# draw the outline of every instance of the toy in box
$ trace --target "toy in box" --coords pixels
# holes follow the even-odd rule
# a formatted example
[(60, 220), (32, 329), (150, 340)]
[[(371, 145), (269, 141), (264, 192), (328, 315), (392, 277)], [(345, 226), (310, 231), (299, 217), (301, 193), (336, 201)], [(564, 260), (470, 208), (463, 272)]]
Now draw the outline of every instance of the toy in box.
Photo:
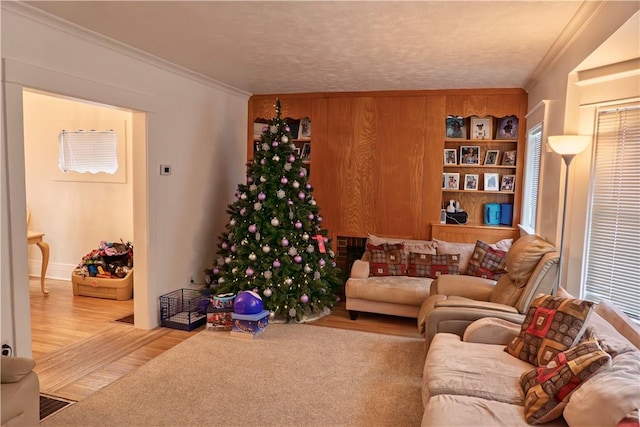
[(246, 338), (253, 338), (261, 334), (268, 325), (269, 311), (263, 309), (261, 312), (254, 314), (243, 314), (233, 313), (232, 316), (233, 321), (231, 335)]
[(221, 309), (231, 309), (233, 312), (234, 300), (236, 295), (232, 293), (226, 293), (224, 294), (220, 294), (214, 295), (210, 305), (214, 308)]
[(232, 318), (233, 310), (230, 308), (214, 308), (213, 306), (209, 306), (207, 310), (207, 319), (206, 330), (221, 331), (230, 331), (232, 328), (233, 319)]

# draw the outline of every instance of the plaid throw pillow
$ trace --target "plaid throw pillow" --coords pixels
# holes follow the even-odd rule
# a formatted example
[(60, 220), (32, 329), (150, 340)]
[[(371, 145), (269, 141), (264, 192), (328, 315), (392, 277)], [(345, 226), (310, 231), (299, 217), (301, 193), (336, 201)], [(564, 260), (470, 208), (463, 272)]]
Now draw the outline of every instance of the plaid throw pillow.
[(488, 243), (478, 240), (476, 244), (472, 255), (467, 266), (466, 274), (489, 279), (498, 280), (502, 275), (506, 274), (506, 252), (504, 251), (492, 248)]
[(598, 344), (595, 338), (591, 338), (564, 352), (558, 353), (546, 367), (539, 367), (523, 374), (519, 379), (525, 395), (525, 413), (526, 421), (530, 424), (539, 424), (548, 422), (560, 417), (572, 393), (584, 382), (597, 372), (599, 368), (610, 363), (611, 358)]
[(541, 295), (532, 302), (522, 324), (520, 334), (509, 343), (505, 349), (508, 353), (535, 366), (546, 366), (557, 354), (574, 346), (581, 338), (586, 328), (586, 322), (594, 302), (576, 299), (556, 297), (549, 295)]
[(400, 276), (406, 274), (406, 256), (405, 256), (402, 244), (386, 244), (377, 246), (371, 245), (367, 245), (368, 258), (370, 269), (370, 275), (375, 276)]
[(425, 277), (436, 278), (442, 274), (459, 274), (459, 255), (455, 254), (448, 254), (438, 255), (417, 253), (411, 252), (409, 255), (409, 264), (407, 274), (408, 276), (417, 277)]

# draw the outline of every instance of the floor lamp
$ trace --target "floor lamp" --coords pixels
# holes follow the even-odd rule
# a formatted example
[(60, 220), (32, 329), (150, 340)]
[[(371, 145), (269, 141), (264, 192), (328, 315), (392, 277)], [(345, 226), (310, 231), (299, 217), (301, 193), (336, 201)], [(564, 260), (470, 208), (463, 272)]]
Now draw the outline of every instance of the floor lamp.
[(551, 291), (551, 295), (556, 295), (562, 279), (564, 263), (564, 247), (565, 225), (567, 206), (569, 171), (570, 164), (574, 157), (581, 152), (585, 150), (591, 141), (591, 136), (575, 135), (558, 135), (548, 137), (548, 142), (551, 149), (562, 157), (566, 165), (565, 172), (564, 195), (559, 254), (560, 254), (559, 264), (558, 279)]

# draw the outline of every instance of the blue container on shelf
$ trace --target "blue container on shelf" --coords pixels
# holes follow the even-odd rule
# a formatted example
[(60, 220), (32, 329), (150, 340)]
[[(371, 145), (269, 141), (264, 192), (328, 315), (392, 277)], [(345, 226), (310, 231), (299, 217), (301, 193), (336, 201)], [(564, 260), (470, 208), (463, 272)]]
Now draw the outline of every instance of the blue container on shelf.
[(484, 205), (484, 221), (485, 225), (499, 225), (501, 218), (501, 208), (500, 204), (496, 203), (488, 203)]
[(501, 212), (501, 216), (500, 223), (502, 225), (512, 226), (512, 222), (513, 204), (509, 203), (502, 203), (500, 207)]

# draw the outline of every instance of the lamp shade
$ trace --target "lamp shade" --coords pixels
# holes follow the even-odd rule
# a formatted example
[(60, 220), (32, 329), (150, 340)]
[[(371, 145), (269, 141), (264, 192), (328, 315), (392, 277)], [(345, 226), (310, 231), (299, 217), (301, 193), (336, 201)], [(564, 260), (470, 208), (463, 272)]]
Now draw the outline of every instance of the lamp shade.
[(585, 150), (591, 141), (592, 137), (591, 136), (577, 135), (557, 135), (548, 137), (548, 143), (553, 151), (561, 155), (575, 155)]

